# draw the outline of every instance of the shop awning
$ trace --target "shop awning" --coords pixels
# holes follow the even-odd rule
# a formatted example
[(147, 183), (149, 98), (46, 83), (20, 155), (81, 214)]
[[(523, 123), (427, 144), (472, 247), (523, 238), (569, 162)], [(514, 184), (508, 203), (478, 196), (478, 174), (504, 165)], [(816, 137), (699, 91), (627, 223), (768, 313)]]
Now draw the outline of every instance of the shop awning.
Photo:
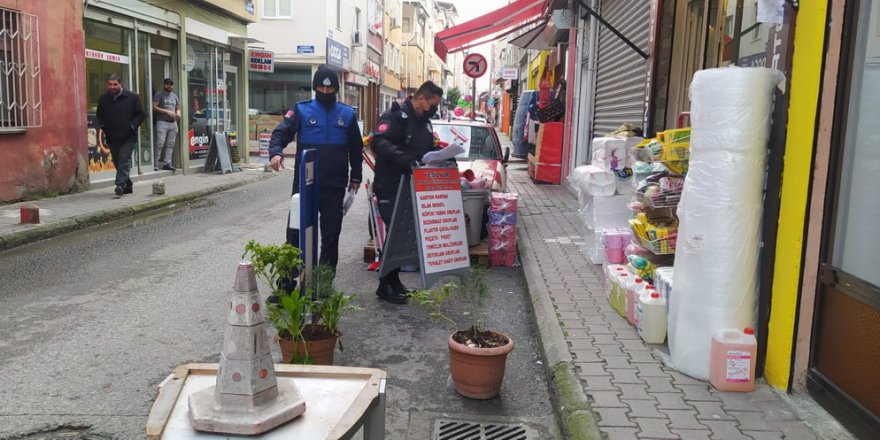
[(544, 20), (547, 8), (547, 0), (518, 0), (497, 10), (437, 33), (434, 40), (435, 51), (439, 57), (445, 61), (447, 54), (464, 50), (468, 48), (488, 42), (498, 37), (506, 35)]

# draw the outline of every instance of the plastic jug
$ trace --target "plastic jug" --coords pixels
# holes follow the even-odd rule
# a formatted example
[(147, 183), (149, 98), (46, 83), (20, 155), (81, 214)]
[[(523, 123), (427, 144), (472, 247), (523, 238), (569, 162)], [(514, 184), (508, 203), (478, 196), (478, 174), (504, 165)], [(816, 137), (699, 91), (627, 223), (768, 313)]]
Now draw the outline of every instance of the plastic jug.
[[(660, 297), (665, 300), (666, 300), (662, 293), (657, 290), (654, 285), (650, 283), (645, 283), (644, 287), (642, 291), (637, 293), (635, 307), (635, 325), (637, 326), (641, 319), (641, 315), (642, 311), (639, 305), (639, 298), (643, 295), (648, 295), (652, 292), (655, 291), (660, 294)], [(668, 314), (668, 301), (666, 301), (667, 311)]]
[(667, 311), (666, 302), (657, 291), (652, 290), (650, 291), (645, 291), (638, 297), (638, 301), (636, 305), (638, 318), (636, 325), (637, 330), (639, 334), (646, 343), (655, 344), (662, 344), (666, 338), (667, 328)]
[(756, 362), (757, 342), (752, 328), (746, 328), (742, 331), (735, 329), (721, 329), (715, 332), (711, 340), (709, 381), (717, 390), (724, 391), (751, 392), (754, 388), (754, 382)]
[(623, 265), (613, 264), (606, 264), (603, 269), (605, 277), (605, 288), (606, 300), (611, 301), (611, 291), (613, 287), (613, 276), (615, 276), (617, 272), (624, 269)]
[(621, 317), (626, 317), (625, 304), (626, 292), (628, 287), (633, 281), (635, 277), (624, 271), (621, 271), (619, 279), (620, 281), (618, 285), (617, 294), (613, 305), (615, 309)]
[(635, 278), (633, 283), (628, 286), (626, 291), (625, 308), (627, 321), (632, 325), (636, 325), (636, 306), (639, 295), (641, 295), (644, 289), (644, 281), (640, 278)]
[(617, 310), (618, 298), (622, 289), (625, 289), (625, 283), (623, 279), (626, 274), (625, 270), (617, 270), (611, 274), (612, 285), (609, 299), (609, 303), (613, 309)]

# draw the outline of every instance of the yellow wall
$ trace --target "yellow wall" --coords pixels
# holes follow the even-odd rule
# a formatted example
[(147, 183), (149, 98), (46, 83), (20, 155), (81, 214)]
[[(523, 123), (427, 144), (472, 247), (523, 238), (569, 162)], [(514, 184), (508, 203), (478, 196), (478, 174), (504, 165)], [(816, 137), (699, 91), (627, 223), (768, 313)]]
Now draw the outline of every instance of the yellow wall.
[(781, 201), (774, 267), (774, 272), (765, 374), (766, 381), (772, 386), (784, 389), (788, 388), (792, 365), (792, 352), (802, 259), (803, 242), (814, 142), (814, 137), (824, 44), (824, 32), (816, 31), (825, 29), (828, 0), (818, 0), (806, 8), (800, 8), (796, 20), (788, 121), (781, 192)]

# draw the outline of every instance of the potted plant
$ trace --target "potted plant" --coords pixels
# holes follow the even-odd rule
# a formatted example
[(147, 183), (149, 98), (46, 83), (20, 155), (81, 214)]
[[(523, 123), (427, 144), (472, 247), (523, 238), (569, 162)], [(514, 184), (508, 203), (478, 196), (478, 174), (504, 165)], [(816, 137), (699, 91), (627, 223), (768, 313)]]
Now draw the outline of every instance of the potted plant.
[[(514, 347), (514, 342), (510, 337), (502, 333), (485, 329), (483, 325), (486, 303), (490, 295), (483, 269), (471, 268), (465, 275), (459, 276), (458, 283), (449, 283), (436, 290), (418, 290), (409, 294), (413, 302), (424, 307), (432, 317), (445, 320), (453, 326), (454, 331), (447, 340), (450, 359), (450, 371), (455, 389), (460, 394), (471, 399), (490, 399), (498, 395), (503, 380), (507, 355)], [(451, 297), (456, 298), (458, 304), (462, 309), (459, 314), (467, 321), (468, 326), (464, 328), (451, 317), (453, 307), (448, 304)]]
[(295, 283), (294, 272), (301, 267), (300, 250), (287, 243), (280, 245), (263, 245), (251, 240), (246, 246), (243, 258), (249, 258), (256, 273), (272, 290), (271, 295), (278, 299), (267, 302), (267, 318), (277, 330), (276, 340), (281, 347), (283, 362), (325, 365), (332, 365), (334, 351), (340, 336), (339, 324), (341, 316), (348, 311), (357, 309), (351, 304), (352, 296), (336, 290), (332, 286), (333, 275), (330, 267), (320, 266), (314, 269), (311, 279), (304, 288)]

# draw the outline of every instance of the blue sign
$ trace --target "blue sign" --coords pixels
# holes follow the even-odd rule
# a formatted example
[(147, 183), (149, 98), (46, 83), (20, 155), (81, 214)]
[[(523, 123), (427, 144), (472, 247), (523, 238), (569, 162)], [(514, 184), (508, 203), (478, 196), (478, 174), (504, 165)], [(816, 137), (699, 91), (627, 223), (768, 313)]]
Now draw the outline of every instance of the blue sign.
[(329, 38), (327, 39), (326, 58), (326, 64), (341, 68), (345, 68), (349, 61), (349, 48), (346, 46)]
[(299, 54), (314, 54), (315, 49), (315, 45), (297, 45), (296, 48), (296, 53)]

